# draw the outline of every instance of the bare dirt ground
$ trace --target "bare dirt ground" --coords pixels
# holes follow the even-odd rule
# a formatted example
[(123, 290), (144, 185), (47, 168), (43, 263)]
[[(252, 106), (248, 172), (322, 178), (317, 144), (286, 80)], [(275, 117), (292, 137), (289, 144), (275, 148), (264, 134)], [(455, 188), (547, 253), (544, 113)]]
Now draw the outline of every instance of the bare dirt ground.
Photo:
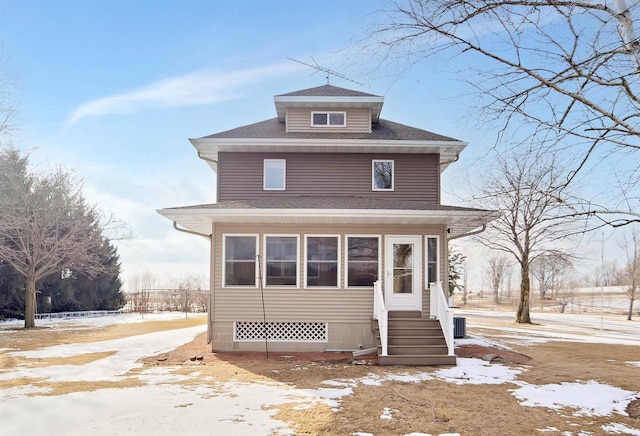
[[(199, 376), (180, 383), (201, 384), (229, 381), (248, 383), (284, 383), (300, 389), (316, 389), (333, 387), (322, 383), (328, 380), (343, 381), (353, 387), (353, 394), (342, 397), (337, 411), (324, 404), (301, 410), (295, 402), (274, 409), (275, 417), (289, 423), (297, 435), (350, 435), (356, 432), (369, 432), (377, 435), (400, 435), (416, 432), (437, 435), (451, 433), (463, 435), (531, 435), (535, 434), (604, 435), (603, 425), (614, 423), (640, 430), (640, 399), (633, 400), (626, 409), (628, 416), (580, 416), (572, 409), (553, 409), (523, 406), (513, 394), (517, 384), (467, 384), (463, 373), (458, 384), (436, 378), (415, 382), (387, 380), (378, 386), (352, 382), (363, 377), (434, 374), (440, 367), (377, 367), (375, 356), (354, 359), (349, 353), (270, 353), (268, 359), (265, 353), (211, 353), (205, 334), (200, 334), (193, 341), (167, 353), (143, 358), (145, 368), (164, 366), (179, 374), (193, 374), (196, 367)], [(640, 346), (603, 344), (589, 342), (549, 341), (518, 341), (518, 335), (511, 332), (509, 341), (503, 333), (515, 325), (510, 318), (481, 319), (470, 315), (467, 320), (467, 333), (485, 338), (487, 345), (471, 344), (458, 346), (455, 353), (460, 357), (482, 358), (491, 355), (494, 364), (522, 371), (516, 379), (535, 386), (593, 380), (633, 392), (640, 393), (640, 368), (628, 362), (640, 362)], [(8, 355), (7, 350), (29, 350), (56, 344), (113, 339), (150, 332), (203, 324), (203, 319), (172, 321), (152, 321), (139, 324), (115, 325), (97, 329), (50, 330), (44, 329), (26, 330), (18, 329), (5, 336), (0, 351), (0, 372), (22, 365), (82, 364), (105, 356), (92, 354), (54, 360), (50, 359), (30, 359)], [(0, 383), (0, 389), (17, 386), (43, 384), (53, 389), (50, 395), (110, 388), (124, 388), (142, 383), (132, 374), (121, 382), (51, 383), (47, 381), (14, 379)], [(522, 333), (544, 335), (544, 325), (520, 326)], [(393, 420), (380, 419), (385, 407), (392, 411)], [(490, 343), (508, 344), (508, 350)]]
[[(621, 423), (630, 428), (640, 428), (640, 401), (631, 402), (627, 411), (630, 416), (597, 417), (574, 416), (571, 410), (552, 410), (540, 407), (522, 407), (510, 392), (518, 386), (511, 384), (487, 385), (455, 384), (437, 379), (415, 383), (389, 381), (380, 386), (359, 385), (353, 389), (353, 395), (343, 397), (340, 410), (336, 412), (323, 405), (303, 411), (288, 406), (280, 409), (276, 417), (289, 422), (299, 435), (346, 435), (365, 431), (381, 435), (400, 435), (418, 431), (430, 434), (457, 433), (464, 435), (520, 435), (539, 434), (541, 429), (555, 428), (559, 431), (593, 435), (606, 434), (601, 427), (612, 422)], [(331, 353), (271, 353), (267, 359), (265, 353), (211, 353), (204, 334), (170, 353), (145, 358), (145, 365), (182, 365), (187, 373), (197, 364), (204, 375), (213, 375), (217, 380), (262, 381), (271, 380), (309, 389), (322, 387), (325, 380), (355, 379), (370, 374), (384, 375), (390, 373), (414, 374), (439, 369), (422, 367), (378, 367), (374, 358), (362, 361), (347, 354)], [(640, 392), (639, 369), (624, 363), (640, 359), (640, 347), (566, 342), (549, 342), (527, 346), (514, 347), (510, 350), (479, 345), (467, 345), (456, 348), (457, 356), (480, 358), (493, 354), (493, 361), (509, 367), (523, 367), (527, 369), (518, 378), (529, 383), (539, 385), (576, 381), (595, 380), (635, 392)], [(379, 419), (383, 408), (393, 409), (393, 420)], [(489, 338), (493, 332), (483, 331), (484, 338)]]

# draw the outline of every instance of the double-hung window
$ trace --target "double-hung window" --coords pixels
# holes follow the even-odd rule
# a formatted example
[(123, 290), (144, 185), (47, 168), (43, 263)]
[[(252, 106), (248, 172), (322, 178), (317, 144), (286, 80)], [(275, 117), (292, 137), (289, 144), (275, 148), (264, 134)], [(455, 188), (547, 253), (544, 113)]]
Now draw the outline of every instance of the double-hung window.
[(346, 127), (346, 112), (321, 111), (323, 112), (316, 111), (311, 112), (311, 127)]
[(256, 286), (257, 266), (256, 260), (257, 248), (257, 235), (224, 235), (223, 242), (224, 261), (223, 270), (223, 280), (224, 286)]
[(372, 160), (372, 191), (394, 191), (394, 160)]
[(346, 236), (346, 277), (347, 287), (372, 287), (374, 282), (378, 280), (380, 264), (379, 236)]
[(426, 272), (426, 286), (429, 287), (430, 283), (439, 281), (439, 236), (425, 236), (425, 240), (426, 254), (425, 256), (426, 262), (425, 268)]
[(265, 235), (265, 286), (298, 286), (298, 236), (273, 236)]
[(339, 251), (339, 236), (305, 236), (305, 287), (338, 287), (339, 267), (338, 255)]
[(263, 190), (286, 190), (286, 159), (265, 159), (263, 166)]

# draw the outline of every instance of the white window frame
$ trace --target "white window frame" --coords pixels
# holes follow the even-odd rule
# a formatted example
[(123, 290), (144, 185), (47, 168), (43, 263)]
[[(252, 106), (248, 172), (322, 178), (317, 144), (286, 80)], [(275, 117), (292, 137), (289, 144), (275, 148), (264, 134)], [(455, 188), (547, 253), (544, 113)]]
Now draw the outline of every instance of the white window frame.
[[(300, 288), (300, 234), (263, 234), (263, 247), (264, 251), (262, 254), (262, 279), (264, 288), (285, 288), (287, 289)], [(296, 238), (296, 285), (267, 285), (267, 237), (287, 237)]]
[[(263, 164), (263, 190), (268, 190), (281, 191), (286, 190), (286, 159), (264, 159)], [(267, 164), (274, 162), (283, 162), (282, 187), (267, 187)]]
[[(343, 128), (347, 126), (347, 111), (311, 111), (310, 125), (311, 127), (334, 128), (334, 127)], [(314, 114), (327, 114), (327, 124), (314, 124)], [(344, 120), (343, 124), (331, 124), (331, 114), (339, 114), (343, 115), (343, 120)]]
[[(339, 289), (341, 281), (340, 279), (341, 275), (341, 238), (339, 234), (304, 234), (304, 289)], [(319, 237), (336, 238), (337, 240), (336, 264), (337, 272), (336, 286), (309, 286), (308, 283), (308, 238), (316, 238)]]
[(222, 233), (222, 253), (221, 257), (222, 267), (222, 288), (257, 288), (259, 284), (259, 270), (258, 272), (259, 264), (258, 259), (255, 260), (254, 285), (226, 285), (226, 240), (227, 236), (234, 237), (255, 237), (255, 250), (257, 255), (260, 251), (259, 242), (259, 235), (251, 233)]
[[(389, 192), (395, 190), (395, 163), (393, 159), (372, 159), (372, 171), (371, 173), (372, 191), (385, 191)], [(381, 163), (379, 162), (386, 163), (390, 162), (392, 167), (391, 182), (391, 188), (376, 188), (375, 181), (375, 167), (376, 163)]]
[[(440, 235), (424, 235), (424, 250), (425, 284), (426, 282), (425, 289), (429, 289), (430, 283), (440, 281), (441, 259), (441, 252)], [(429, 271), (428, 267), (429, 259), (429, 251), (428, 240), (430, 239), (436, 239), (436, 276), (434, 281), (429, 275)]]
[(348, 275), (349, 271), (349, 259), (348, 255), (349, 243), (349, 238), (376, 238), (378, 241), (378, 255), (377, 264), (378, 262), (377, 280), (380, 281), (382, 280), (382, 239), (381, 235), (365, 234), (345, 234), (344, 251), (344, 289), (373, 289), (373, 286), (349, 286), (349, 279)]

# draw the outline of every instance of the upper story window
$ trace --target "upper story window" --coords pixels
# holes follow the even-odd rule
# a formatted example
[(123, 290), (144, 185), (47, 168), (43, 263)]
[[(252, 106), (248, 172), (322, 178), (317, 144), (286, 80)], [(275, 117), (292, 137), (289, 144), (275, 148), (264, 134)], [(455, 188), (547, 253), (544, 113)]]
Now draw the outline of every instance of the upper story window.
[(372, 160), (372, 191), (394, 191), (394, 160)]
[(285, 190), (286, 186), (286, 159), (264, 159), (263, 176), (263, 190)]
[(311, 127), (346, 127), (346, 112), (336, 112), (325, 111), (321, 112), (311, 112)]

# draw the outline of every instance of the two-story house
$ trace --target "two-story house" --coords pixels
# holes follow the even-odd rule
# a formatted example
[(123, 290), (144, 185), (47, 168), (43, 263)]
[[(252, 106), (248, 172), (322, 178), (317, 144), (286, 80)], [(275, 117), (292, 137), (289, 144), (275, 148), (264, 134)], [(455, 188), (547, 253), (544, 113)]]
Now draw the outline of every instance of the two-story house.
[(379, 118), (384, 97), (328, 85), (275, 96), (276, 118), (191, 140), (199, 155), (217, 174), (217, 203), (162, 209), (159, 213), (174, 222), (174, 228), (208, 237), (211, 242), (209, 336), (213, 351), (251, 350), (290, 351), (352, 350), (378, 347), (380, 364), (454, 364), (452, 314), (446, 303), (448, 240), (479, 231), (496, 215), (490, 211), (441, 205), (440, 198), (440, 175), (457, 158), (467, 143), (441, 135)]

